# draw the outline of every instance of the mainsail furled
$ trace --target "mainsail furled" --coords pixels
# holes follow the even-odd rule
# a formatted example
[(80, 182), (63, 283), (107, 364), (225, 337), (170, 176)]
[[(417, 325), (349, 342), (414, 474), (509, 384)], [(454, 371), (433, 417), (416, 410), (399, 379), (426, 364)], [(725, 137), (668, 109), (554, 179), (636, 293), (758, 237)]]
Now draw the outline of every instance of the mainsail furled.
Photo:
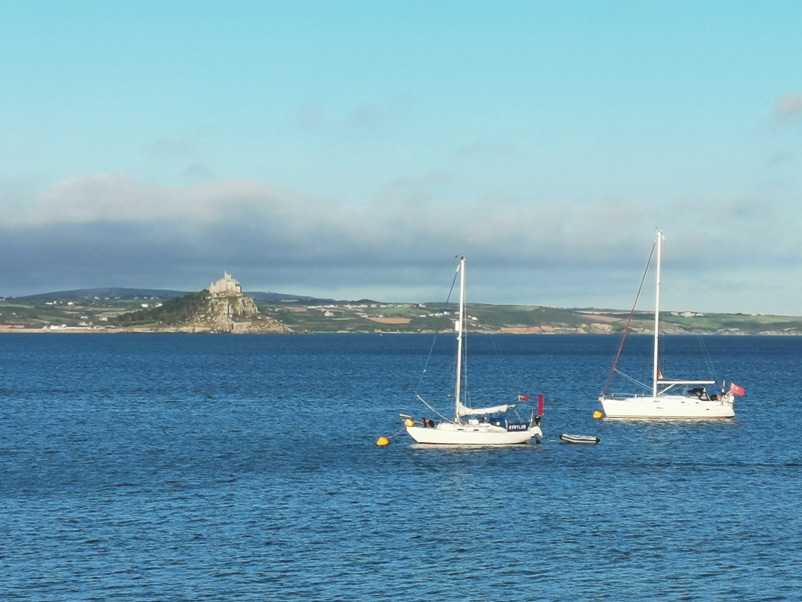
[(515, 406), (509, 404), (478, 408), (470, 408), (461, 403), (457, 403), (457, 411), (459, 416), (486, 415), (506, 412), (509, 408), (513, 408)]

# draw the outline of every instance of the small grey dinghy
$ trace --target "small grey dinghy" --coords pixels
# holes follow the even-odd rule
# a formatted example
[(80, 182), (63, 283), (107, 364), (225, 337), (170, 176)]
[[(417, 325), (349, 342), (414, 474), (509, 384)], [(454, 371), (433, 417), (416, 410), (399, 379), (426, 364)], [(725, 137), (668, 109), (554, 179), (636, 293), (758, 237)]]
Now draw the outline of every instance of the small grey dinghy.
[(600, 438), (590, 435), (580, 435), (564, 433), (559, 436), (559, 437), (563, 442), (575, 444), (596, 444), (600, 442)]

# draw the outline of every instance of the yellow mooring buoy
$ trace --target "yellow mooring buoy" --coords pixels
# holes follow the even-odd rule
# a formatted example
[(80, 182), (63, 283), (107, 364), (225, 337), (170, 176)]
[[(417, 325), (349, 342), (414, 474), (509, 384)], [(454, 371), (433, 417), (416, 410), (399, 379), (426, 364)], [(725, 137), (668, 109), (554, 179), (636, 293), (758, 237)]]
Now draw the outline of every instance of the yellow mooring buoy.
[(383, 436), (379, 437), (376, 443), (377, 446), (385, 446), (389, 444), (389, 439)]
[(601, 411), (597, 410), (595, 412), (594, 410), (593, 417), (594, 419), (598, 419), (602, 418), (603, 415)]

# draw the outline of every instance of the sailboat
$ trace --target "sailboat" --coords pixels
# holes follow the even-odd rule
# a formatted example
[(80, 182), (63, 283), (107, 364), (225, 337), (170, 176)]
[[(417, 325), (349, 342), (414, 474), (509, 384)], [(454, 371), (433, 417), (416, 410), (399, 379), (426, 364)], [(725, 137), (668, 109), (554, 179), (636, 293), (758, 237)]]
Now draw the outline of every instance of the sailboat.
[[(455, 325), (456, 333), (456, 361), (454, 395), (455, 401), (453, 420), (444, 418), (440, 421), (425, 419), (422, 424), (416, 423), (409, 415), (401, 414), (407, 432), (416, 443), (423, 444), (462, 446), (500, 446), (526, 443), (533, 438), (542, 437), (541, 422), (543, 397), (539, 395), (538, 412), (537, 416), (532, 412), (528, 421), (514, 420), (509, 419), (509, 410), (514, 408), (515, 404), (501, 404), (488, 407), (472, 408), (468, 406), (464, 380), (466, 328), (467, 318), (465, 307), (465, 257), (460, 257), (458, 271), (460, 279), (459, 292), (459, 308), (458, 319)], [(528, 401), (529, 397), (524, 395), (518, 395), (518, 401)], [(428, 407), (432, 406), (418, 394), (418, 399)]]
[(656, 280), (652, 380), (651, 392), (647, 394), (618, 396), (608, 392), (626, 334), (625, 332), (605, 389), (599, 399), (606, 419), (653, 419), (664, 420), (681, 419), (723, 419), (735, 417), (734, 405), (735, 396), (745, 394), (744, 388), (732, 383), (728, 391), (723, 383), (719, 394), (710, 393), (706, 387), (718, 384), (716, 380), (680, 380), (664, 378), (659, 367), (659, 345), (661, 270), (662, 243), (664, 239), (662, 231), (657, 229), (655, 244), (656, 248)]

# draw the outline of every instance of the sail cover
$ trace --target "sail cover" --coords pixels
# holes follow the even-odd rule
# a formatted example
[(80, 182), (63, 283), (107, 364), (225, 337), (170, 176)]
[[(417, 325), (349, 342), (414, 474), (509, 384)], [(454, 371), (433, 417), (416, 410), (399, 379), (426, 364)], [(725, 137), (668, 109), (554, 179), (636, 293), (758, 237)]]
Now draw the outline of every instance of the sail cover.
[(460, 403), (458, 406), (458, 412), (459, 416), (482, 415), (489, 414), (504, 413), (511, 407), (515, 406), (507, 404), (481, 408), (471, 408)]

